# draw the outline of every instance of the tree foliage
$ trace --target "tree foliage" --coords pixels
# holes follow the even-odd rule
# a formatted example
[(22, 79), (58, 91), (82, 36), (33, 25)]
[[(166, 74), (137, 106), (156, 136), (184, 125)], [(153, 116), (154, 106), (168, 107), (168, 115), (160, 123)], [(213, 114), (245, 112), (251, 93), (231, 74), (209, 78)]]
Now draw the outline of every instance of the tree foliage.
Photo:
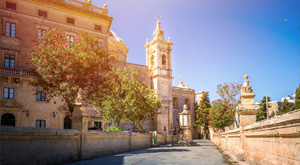
[(279, 107), (279, 112), (278, 110), (277, 115), (282, 115), (283, 114), (291, 111), (291, 108), (289, 107), (289, 103), (287, 99), (285, 97), (283, 104), (283, 106), (281, 107)]
[(300, 109), (300, 83), (299, 86), (296, 90), (295, 102), (293, 108), (292, 106), (292, 110)]
[[(266, 96), (264, 96), (262, 100), (261, 100), (259, 105), (260, 107), (256, 115), (256, 121), (258, 121), (263, 120), (267, 118), (267, 114), (266, 101)], [(268, 99), (268, 103), (271, 101), (269, 96)], [(272, 106), (268, 105), (268, 109), (269, 108)]]
[(33, 84), (35, 86), (40, 87), (47, 92), (47, 101), (49, 101), (53, 98), (58, 96), (67, 101), (69, 109), (72, 111), (75, 102), (78, 95), (79, 89), (83, 89), (84, 92), (81, 96), (83, 100), (90, 100), (89, 95), (96, 91), (98, 87), (102, 84), (103, 80), (102, 74), (110, 70), (109, 64), (109, 60), (107, 52), (98, 47), (98, 40), (95, 35), (84, 33), (72, 43), (68, 41), (64, 32), (56, 27), (52, 27), (37, 39), (36, 45), (35, 43), (27, 55), (30, 59), (32, 70), (32, 74), (38, 78)]
[(208, 92), (205, 92), (202, 96), (199, 105), (196, 106), (197, 110), (196, 108), (196, 121), (194, 122), (194, 126), (202, 126), (206, 128), (208, 127), (209, 121), (209, 111), (211, 107), (210, 101), (209, 98)]
[(241, 85), (240, 85), (236, 83), (224, 83), (224, 85), (217, 85), (217, 93), (219, 96), (221, 98), (212, 102), (212, 108), (211, 108), (209, 113), (210, 125), (211, 126), (217, 129), (223, 129), (223, 131), (226, 126), (229, 126), (236, 122), (235, 116), (236, 110), (236, 108), (240, 102), (239, 96)]
[(152, 118), (156, 114), (158, 110), (161, 106), (161, 101), (158, 99), (155, 91), (147, 87), (143, 82), (137, 81), (139, 74), (136, 70), (130, 67), (125, 68), (120, 68), (112, 69), (112, 71), (105, 74), (105, 77), (114, 77), (111, 79), (109, 79), (103, 83), (97, 92), (93, 94), (93, 97), (99, 99), (94, 99), (94, 105), (103, 111), (103, 116), (106, 121), (113, 120), (118, 127), (121, 121), (130, 120), (139, 126), (140, 130), (143, 130), (142, 124), (146, 119), (148, 117)]

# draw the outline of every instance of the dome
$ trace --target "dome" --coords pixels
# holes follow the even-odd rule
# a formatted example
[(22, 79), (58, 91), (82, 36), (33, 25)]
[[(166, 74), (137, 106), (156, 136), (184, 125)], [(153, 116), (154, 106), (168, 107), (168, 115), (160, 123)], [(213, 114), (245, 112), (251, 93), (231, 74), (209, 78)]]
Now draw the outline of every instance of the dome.
[(123, 44), (123, 40), (116, 35), (116, 33), (115, 33), (111, 30), (109, 30), (108, 35), (109, 39), (113, 40), (117, 42), (122, 42)]

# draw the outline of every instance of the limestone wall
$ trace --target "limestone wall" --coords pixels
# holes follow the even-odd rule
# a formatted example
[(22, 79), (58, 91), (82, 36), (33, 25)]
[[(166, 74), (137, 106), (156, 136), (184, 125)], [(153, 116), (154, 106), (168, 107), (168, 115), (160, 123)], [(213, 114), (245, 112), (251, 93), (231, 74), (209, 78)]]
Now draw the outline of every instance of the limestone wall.
[(211, 137), (213, 142), (218, 145), (225, 150), (227, 150), (238, 156), (239, 159), (244, 159), (248, 162), (254, 164), (300, 164), (300, 109), (278, 116), (276, 116), (273, 118), (252, 124), (240, 129), (232, 130), (221, 133), (215, 132), (211, 129)]
[(1, 126), (1, 164), (54, 164), (60, 162), (66, 161), (69, 159), (78, 159), (78, 155), (80, 148), (79, 144), (80, 140), (80, 132), (76, 130), (69, 130), (47, 129), (28, 128), (6, 127)]
[[(44, 129), (21, 127), (0, 127), (1, 143), (1, 160), (0, 164), (56, 164), (61, 162), (65, 162), (69, 160), (88, 159), (105, 155), (124, 152), (139, 149), (151, 147), (152, 134), (146, 134), (123, 132), (118, 133), (93, 131), (82, 133), (76, 130), (50, 129)], [(176, 141), (176, 136), (168, 136), (157, 134), (156, 141), (159, 146), (167, 143), (171, 143)]]

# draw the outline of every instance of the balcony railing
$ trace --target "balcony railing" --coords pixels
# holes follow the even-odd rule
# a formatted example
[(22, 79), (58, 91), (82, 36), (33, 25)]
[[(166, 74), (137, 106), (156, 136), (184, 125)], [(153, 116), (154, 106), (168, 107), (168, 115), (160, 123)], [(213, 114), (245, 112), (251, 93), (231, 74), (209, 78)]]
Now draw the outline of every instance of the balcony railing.
[(84, 2), (81, 2), (77, 0), (38, 0), (45, 2), (50, 3), (61, 6), (71, 9), (75, 9), (75, 10), (87, 13), (98, 16), (101, 15), (108, 15), (108, 10), (104, 8), (100, 8)]
[(13, 69), (7, 68), (0, 68), (0, 74), (3, 75), (17, 76), (26, 77), (31, 77), (28, 71), (24, 70)]

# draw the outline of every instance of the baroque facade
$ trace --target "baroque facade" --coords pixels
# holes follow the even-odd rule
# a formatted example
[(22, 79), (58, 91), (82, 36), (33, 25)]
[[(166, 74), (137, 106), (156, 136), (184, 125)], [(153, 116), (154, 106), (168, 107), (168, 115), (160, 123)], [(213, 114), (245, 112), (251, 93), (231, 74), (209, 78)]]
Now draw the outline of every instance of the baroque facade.
[[(44, 31), (55, 25), (58, 28), (63, 29), (68, 38), (73, 42), (80, 34), (80, 32), (88, 32), (96, 35), (101, 47), (109, 52), (110, 56), (115, 60), (115, 66), (131, 66), (135, 68), (144, 75), (143, 80), (150, 87), (158, 91), (158, 95), (162, 102), (162, 107), (156, 117), (155, 123), (148, 121), (144, 124), (147, 130), (156, 130), (160, 133), (172, 134), (179, 126), (178, 119), (178, 115), (183, 109), (185, 103), (194, 115), (195, 91), (189, 87), (187, 83), (186, 87), (181, 80), (177, 87), (173, 86), (172, 81), (172, 48), (173, 44), (170, 38), (165, 40), (160, 21), (157, 21), (152, 41), (147, 40), (145, 47), (146, 49), (146, 65), (133, 64), (127, 62), (127, 54), (129, 50), (123, 40), (116, 35), (110, 28), (113, 18), (108, 15), (107, 4), (101, 8), (92, 5), (91, 1), (87, 2), (82, 2), (75, 0), (5, 0), (0, 2), (0, 61), (1, 65), (0, 76), (0, 107), (1, 125), (9, 125), (21, 127), (31, 127), (54, 128), (62, 129), (65, 128), (72, 128), (72, 117), (64, 112), (65, 103), (59, 100), (47, 102), (45, 98), (46, 93), (40, 89), (32, 87), (30, 83), (34, 78), (28, 74), (28, 60), (26, 54), (35, 42), (35, 39)], [(96, 111), (92, 106), (88, 106), (89, 126), (102, 129), (106, 127), (106, 123), (102, 120), (101, 111)], [(129, 122), (123, 124), (125, 130), (133, 130), (134, 126)]]

